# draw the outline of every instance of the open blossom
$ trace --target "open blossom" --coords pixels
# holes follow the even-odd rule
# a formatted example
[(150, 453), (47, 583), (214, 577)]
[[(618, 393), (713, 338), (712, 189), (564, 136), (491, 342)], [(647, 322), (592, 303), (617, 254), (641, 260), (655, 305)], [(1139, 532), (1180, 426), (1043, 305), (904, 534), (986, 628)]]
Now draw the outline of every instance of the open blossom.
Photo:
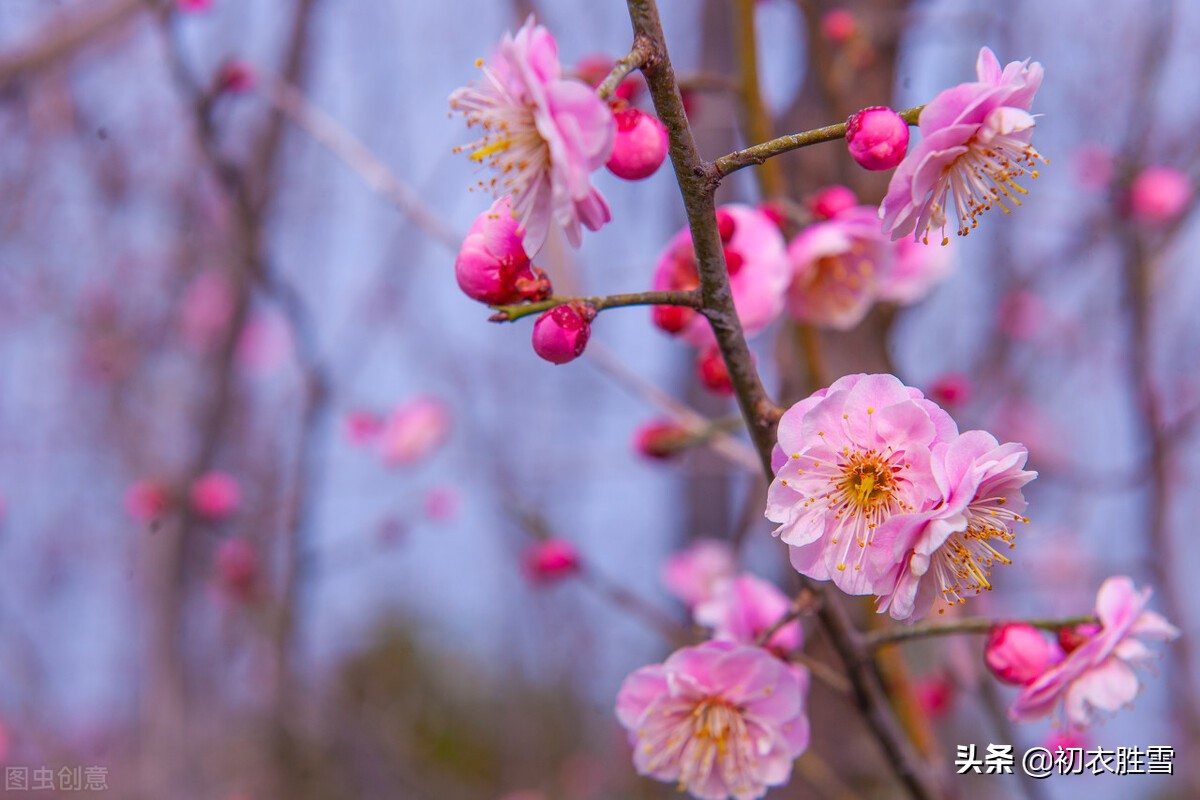
[(919, 126), (922, 137), (894, 173), (880, 211), (884, 230), (896, 239), (909, 234), (927, 239), (930, 229), (940, 229), (944, 243), (951, 193), (958, 223), (958, 235), (965, 235), (976, 226), (979, 215), (996, 206), (1010, 212), (1009, 205), (1020, 205), (1019, 196), (1027, 192), (1017, 181), (1027, 175), (1036, 179), (1035, 161), (1044, 160), (1030, 143), (1036, 120), (1028, 111), (1044, 76), (1040, 63), (1012, 62), (1002, 69), (991, 49), (982, 48), (977, 61), (978, 82), (964, 83), (939, 93), (921, 112)]
[(482, 65), (484, 81), (458, 89), (449, 97), (452, 110), (463, 114), (469, 127), (480, 126), (482, 137), (461, 149), (470, 151), (470, 159), (490, 165), (498, 174), (489, 184), (498, 196), (511, 194), (513, 211), (525, 230), (524, 246), (530, 258), (540, 251), (552, 220), (564, 229), (569, 242), (577, 248), (581, 242), (581, 224), (596, 231), (611, 219), (610, 209), (601, 194), (590, 185), (590, 174), (605, 165), (613, 145), (615, 125), (611, 111), (584, 82), (563, 78), (554, 37), (542, 26), (535, 24), (532, 15), (515, 35), (506, 33), (490, 63)]
[(942, 499), (929, 465), (934, 445), (957, 437), (957, 428), (949, 415), (915, 389), (906, 386), (892, 375), (848, 375), (790, 408), (780, 420), (773, 462), (777, 472), (768, 492), (766, 517), (780, 526), (773, 532), (788, 544), (792, 563), (799, 572), (815, 580), (831, 580), (849, 594), (884, 594), (892, 589), (896, 578), (868, 557), (881, 527), (898, 517), (915, 515), (932, 507)]
[(899, 305), (909, 305), (917, 302), (929, 294), (933, 287), (945, 279), (953, 270), (955, 262), (954, 248), (934, 246), (907, 238), (903, 238), (892, 242), (892, 257), (888, 265), (879, 276), (876, 288), (877, 300), (889, 302)]
[(872, 565), (880, 586), (890, 583), (889, 575), (895, 575), (895, 586), (880, 592), (879, 610), (899, 620), (910, 621), (926, 616), (936, 600), (944, 604), (961, 604), (968, 597), (991, 589), (990, 576), (993, 565), (1012, 563), (1004, 553), (1014, 546), (1013, 524), (1028, 520), (1020, 515), (1026, 504), (1020, 489), (1037, 474), (1023, 469), (1028, 455), (1024, 446), (1014, 443), (1000, 444), (990, 433), (974, 430), (935, 445), (929, 467), (937, 488), (938, 503), (925, 512), (895, 520), (878, 534)]
[(1141, 688), (1134, 667), (1150, 662), (1155, 657), (1142, 640), (1169, 641), (1179, 637), (1180, 631), (1159, 614), (1145, 609), (1153, 592), (1148, 588), (1138, 591), (1129, 577), (1118, 576), (1107, 579), (1099, 590), (1095, 612), (1100, 624), (1099, 630), (1036, 680), (1029, 684), (1010, 708), (1010, 717), (1016, 721), (1031, 721), (1047, 716), (1061, 706), (1068, 723), (1075, 726), (1087, 726), (1098, 716), (1098, 712), (1113, 712), (1132, 701)]
[[(712, 629), (714, 639), (755, 645), (759, 637), (787, 615), (791, 607), (790, 599), (772, 583), (748, 573), (718, 582), (714, 593), (694, 609), (693, 615), (696, 623)], [(798, 621), (792, 621), (775, 632), (765, 646), (775, 652), (787, 654), (799, 649), (803, 642), (802, 628)]]
[(417, 462), (429, 455), (444, 443), (450, 432), (451, 419), (449, 410), (443, 402), (433, 397), (421, 396), (407, 402), (398, 407), (389, 415), (378, 437), (379, 452), (384, 462), (390, 466), (403, 466)]
[(734, 576), (736, 568), (732, 549), (726, 542), (712, 539), (703, 539), (695, 542), (685, 549), (669, 557), (663, 566), (661, 578), (668, 591), (690, 607), (694, 607), (712, 598), (719, 584)]
[(875, 211), (863, 205), (839, 211), (832, 219), (810, 225), (794, 238), (787, 248), (793, 274), (785, 297), (790, 316), (802, 322), (843, 330), (851, 328), (864, 318), (875, 299), (879, 274), (891, 268), (892, 244), (881, 234)]
[[(766, 214), (750, 205), (732, 204), (718, 208), (717, 216), (735, 307), (746, 335), (752, 335), (762, 330), (779, 315), (783, 307), (783, 292), (788, 280), (788, 262), (784, 239), (778, 228)], [(653, 279), (653, 290), (692, 291), (700, 286), (697, 262), (689, 228), (685, 227), (672, 238), (658, 260)], [(679, 314), (670, 313), (671, 327), (665, 326), (656, 314), (655, 320), (659, 327), (679, 335), (693, 345), (702, 346), (716, 343), (708, 322), (692, 309), (679, 307)]]
[(679, 789), (704, 800), (752, 800), (763, 796), (769, 787), (785, 784), (790, 777), (793, 761), (808, 747), (809, 727), (805, 707), (808, 675), (761, 649), (723, 641), (713, 641), (675, 651), (664, 663), (640, 668), (626, 678), (618, 694), (615, 714), (628, 733), (638, 773), (677, 784)]

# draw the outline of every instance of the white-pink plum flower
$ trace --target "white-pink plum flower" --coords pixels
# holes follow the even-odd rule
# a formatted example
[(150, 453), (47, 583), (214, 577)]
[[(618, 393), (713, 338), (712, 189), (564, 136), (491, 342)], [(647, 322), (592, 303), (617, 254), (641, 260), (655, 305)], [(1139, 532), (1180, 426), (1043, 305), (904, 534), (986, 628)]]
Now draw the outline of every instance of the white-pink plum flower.
[(735, 575), (736, 567), (733, 551), (728, 542), (712, 539), (701, 539), (669, 557), (664, 564), (661, 573), (662, 582), (670, 593), (692, 608), (712, 598), (719, 584)]
[(798, 572), (815, 580), (830, 580), (849, 594), (882, 594), (891, 590), (896, 580), (870, 558), (880, 528), (896, 517), (916, 515), (936, 505), (941, 496), (929, 466), (933, 446), (957, 436), (957, 427), (946, 412), (892, 375), (860, 375), (849, 375), (791, 407), (780, 420), (773, 463), (777, 472), (768, 492), (766, 517), (779, 525), (774, 532), (789, 546), (791, 561)]
[[(758, 639), (788, 614), (791, 607), (790, 599), (772, 583), (751, 574), (746, 573), (719, 582), (709, 598), (695, 607), (693, 616), (696, 623), (712, 629), (714, 639), (754, 645), (758, 643)], [(793, 621), (779, 628), (763, 646), (784, 656), (799, 649), (803, 643), (803, 633), (799, 621)]]
[[(733, 204), (719, 207), (717, 215), (735, 307), (745, 332), (749, 337), (766, 328), (782, 311), (784, 290), (788, 282), (789, 269), (785, 241), (782, 234), (769, 216), (749, 205)], [(655, 269), (652, 286), (656, 290), (691, 291), (700, 285), (697, 262), (689, 229), (685, 227), (672, 238), (660, 256)], [(716, 343), (708, 322), (691, 309), (681, 309), (684, 313), (679, 327), (668, 329), (691, 344), (701, 347)]]
[(880, 213), (884, 229), (895, 239), (909, 234), (928, 240), (928, 231), (939, 228), (945, 243), (951, 194), (957, 218), (959, 235), (967, 235), (981, 214), (997, 205), (1008, 212), (1027, 191), (1017, 181), (1026, 176), (1037, 178), (1036, 162), (1043, 159), (1030, 143), (1036, 119), (1028, 112), (1044, 74), (1039, 62), (1012, 62), (1002, 69), (995, 55), (986, 47), (980, 50), (977, 62), (978, 81), (961, 84), (938, 94), (920, 113), (919, 127), (922, 137), (893, 174)]
[(577, 248), (581, 242), (581, 225), (596, 231), (612, 218), (603, 196), (590, 183), (591, 173), (604, 166), (612, 150), (615, 128), (612, 112), (583, 81), (563, 78), (555, 38), (531, 16), (515, 35), (506, 33), (490, 63), (481, 63), (484, 80), (456, 90), (449, 98), (451, 109), (464, 115), (468, 127), (480, 126), (482, 137), (460, 149), (470, 151), (470, 159), (490, 165), (499, 174), (488, 183), (498, 196), (511, 195), (513, 211), (525, 229), (524, 248), (532, 258), (544, 244), (552, 220), (564, 229), (569, 242)]
[(966, 598), (991, 589), (990, 575), (993, 565), (1012, 563), (1003, 552), (1013, 548), (1015, 523), (1029, 521), (1021, 515), (1026, 505), (1021, 489), (1038, 474), (1023, 469), (1029, 452), (1017, 443), (1000, 444), (990, 433), (974, 430), (934, 445), (929, 465), (937, 490), (938, 504), (924, 512), (891, 521), (877, 533), (871, 572), (877, 579), (880, 610), (899, 620), (912, 621), (925, 616), (937, 600), (946, 605), (961, 604)]
[(810, 225), (798, 234), (787, 247), (792, 273), (786, 293), (787, 310), (792, 317), (801, 322), (843, 330), (851, 328), (863, 319), (875, 300), (879, 276), (891, 267), (892, 245), (882, 234), (874, 210), (865, 206), (857, 206), (840, 212), (831, 219)]
[(766, 794), (768, 787), (782, 785), (790, 779), (793, 761), (807, 748), (809, 740), (806, 699), (808, 679), (806, 671), (792, 667), (762, 649), (724, 641), (709, 641), (697, 646), (679, 649), (662, 663), (640, 668), (626, 678), (617, 696), (616, 717), (628, 733), (638, 774), (677, 784), (679, 789), (703, 800), (754, 800)]
[(892, 242), (892, 258), (879, 276), (876, 288), (876, 299), (900, 305), (909, 305), (917, 302), (929, 294), (933, 287), (948, 277), (953, 270), (955, 262), (954, 248), (930, 245), (905, 237)]
[(1098, 593), (1095, 612), (1100, 624), (1099, 630), (1036, 680), (1029, 684), (1013, 703), (1008, 714), (1014, 721), (1030, 721), (1042, 718), (1061, 708), (1067, 722), (1074, 726), (1087, 726), (1103, 712), (1114, 712), (1133, 701), (1141, 689), (1134, 667), (1149, 663), (1155, 657), (1144, 641), (1172, 641), (1180, 635), (1180, 631), (1159, 614), (1145, 609), (1153, 592), (1148, 587), (1138, 591), (1129, 577), (1115, 576), (1104, 581)]
[(393, 466), (406, 466), (422, 460), (443, 444), (449, 435), (451, 426), (450, 411), (444, 402), (432, 396), (419, 396), (399, 406), (389, 415), (377, 439), (380, 456), (386, 465)]

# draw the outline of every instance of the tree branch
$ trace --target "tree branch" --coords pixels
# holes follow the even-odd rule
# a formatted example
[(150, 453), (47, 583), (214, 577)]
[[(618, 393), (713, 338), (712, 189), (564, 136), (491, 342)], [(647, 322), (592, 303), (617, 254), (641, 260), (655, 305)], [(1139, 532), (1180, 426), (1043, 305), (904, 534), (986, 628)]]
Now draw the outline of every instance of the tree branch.
[(602, 311), (610, 308), (649, 305), (658, 305), (681, 306), (699, 309), (701, 304), (701, 296), (695, 291), (649, 291), (643, 292), (587, 297), (551, 297), (545, 300), (532, 303), (497, 306), (492, 307), (496, 313), (489, 320), (496, 322), (509, 322), (562, 305), (570, 303), (583, 303), (591, 306), (597, 311)]
[(866, 642), (870, 648), (875, 649), (888, 645), (924, 638), (963, 634), (986, 634), (996, 627), (1005, 624), (1017, 623), (1052, 631), (1084, 624), (1094, 624), (1099, 621), (1093, 616), (1088, 615), (1061, 619), (1001, 620), (978, 618), (967, 618), (947, 623), (927, 623), (873, 632), (866, 637)]
[(629, 54), (617, 61), (609, 74), (597, 88), (596, 93), (599, 98), (606, 100), (613, 94), (627, 76), (635, 70), (639, 69), (647, 62), (651, 55), (651, 49), (644, 40), (636, 40)]

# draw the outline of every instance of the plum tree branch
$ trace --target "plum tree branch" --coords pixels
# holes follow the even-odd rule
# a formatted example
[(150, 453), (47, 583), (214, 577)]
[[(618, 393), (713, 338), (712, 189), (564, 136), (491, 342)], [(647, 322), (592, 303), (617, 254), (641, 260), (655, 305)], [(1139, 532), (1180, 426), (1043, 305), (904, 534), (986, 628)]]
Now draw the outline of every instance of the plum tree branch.
[(1056, 631), (1061, 628), (1099, 622), (1094, 616), (1088, 615), (1062, 619), (1001, 620), (978, 618), (966, 618), (947, 623), (937, 623), (915, 624), (911, 626), (877, 631), (870, 634), (865, 638), (867, 643), (872, 649), (917, 639), (962, 634), (986, 634), (996, 627), (1004, 624), (1017, 623), (1051, 631)]
[(587, 297), (552, 297), (532, 303), (497, 306), (492, 307), (496, 313), (489, 320), (496, 322), (509, 322), (562, 305), (570, 303), (584, 303), (599, 311), (617, 307), (648, 305), (663, 305), (688, 307), (696, 309), (700, 308), (701, 298), (696, 291), (650, 291)]

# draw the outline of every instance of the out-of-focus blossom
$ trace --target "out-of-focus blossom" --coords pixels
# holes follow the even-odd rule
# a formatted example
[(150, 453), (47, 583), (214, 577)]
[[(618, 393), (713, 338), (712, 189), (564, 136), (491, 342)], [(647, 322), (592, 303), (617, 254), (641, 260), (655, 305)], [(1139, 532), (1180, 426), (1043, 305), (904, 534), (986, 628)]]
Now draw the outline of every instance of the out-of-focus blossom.
[(956, 372), (949, 372), (941, 375), (934, 380), (930, 388), (929, 395), (935, 401), (945, 406), (955, 407), (964, 405), (969, 402), (972, 394), (972, 385), (969, 378), (964, 374)]
[(1042, 676), (1048, 669), (1061, 661), (1065, 654), (1056, 642), (1039, 629), (1025, 623), (1012, 623), (996, 626), (989, 635), (984, 650), (984, 660), (991, 673), (1000, 680), (1011, 684), (1025, 686)]
[(782, 232), (786, 232), (790, 224), (788, 211), (782, 203), (776, 200), (768, 200), (761, 203), (757, 206), (757, 210), (772, 221)]
[(843, 330), (851, 328), (863, 319), (874, 301), (879, 274), (891, 266), (891, 245), (881, 233), (874, 210), (863, 206), (840, 212), (835, 218), (806, 227), (787, 247), (793, 273), (785, 296), (789, 314), (798, 321)]
[(260, 574), (260, 562), (257, 550), (247, 539), (240, 537), (231, 537), (221, 541), (216, 551), (214, 559), (214, 578), (219, 589), (229, 598), (239, 602), (248, 602), (253, 598), (257, 591)]
[(423, 506), (426, 517), (432, 521), (442, 523), (451, 521), (457, 516), (461, 503), (461, 496), (455, 487), (447, 485), (432, 488), (425, 493)]
[[(575, 77), (595, 89), (599, 87), (611, 72), (615, 65), (615, 61), (612, 57), (605, 54), (591, 54), (580, 59), (575, 68)], [(639, 73), (635, 72), (626, 76), (614, 91), (613, 97), (631, 104), (635, 102), (644, 89), (644, 82)]]
[(478, 216), (468, 231), (455, 261), (455, 276), (460, 289), (471, 298), (490, 305), (505, 305), (527, 300), (541, 300), (550, 295), (551, 284), (544, 274), (532, 266), (523, 244), (524, 230), (513, 215), (510, 198), (506, 196), (496, 200), (490, 208)]
[[(705, 601), (695, 607), (693, 614), (696, 623), (712, 629), (715, 639), (755, 645), (760, 637), (789, 613), (791, 605), (789, 598), (772, 583), (747, 573), (718, 582), (715, 592)], [(779, 628), (763, 646), (779, 654), (786, 655), (799, 649), (803, 642), (803, 633), (799, 621), (793, 621)]]
[(579, 571), (581, 564), (578, 552), (570, 542), (557, 538), (549, 538), (535, 542), (527, 548), (523, 555), (523, 562), (526, 575), (534, 585), (545, 585), (556, 582)]
[(1074, 155), (1074, 167), (1077, 180), (1083, 186), (1090, 189), (1103, 189), (1109, 186), (1114, 176), (1115, 170), (1115, 156), (1111, 149), (1096, 143), (1084, 143), (1077, 148)]
[(953, 270), (955, 259), (954, 248), (929, 245), (905, 237), (891, 243), (892, 257), (888, 265), (879, 276), (875, 290), (876, 299), (902, 305), (910, 305), (922, 299)]
[(656, 172), (666, 158), (668, 151), (668, 133), (665, 125), (654, 116), (635, 108), (627, 108), (614, 113), (617, 128), (612, 152), (605, 166), (616, 176), (626, 180), (634, 181), (648, 178)]
[(807, 747), (810, 735), (806, 712), (807, 675), (761, 649), (722, 641), (712, 641), (675, 651), (664, 663), (640, 668), (626, 678), (617, 696), (616, 713), (634, 749), (634, 763), (638, 773), (676, 784), (680, 790), (705, 800), (751, 800), (763, 796), (769, 787), (783, 784), (791, 777), (792, 763)]
[(817, 221), (832, 219), (841, 213), (858, 205), (858, 199), (854, 192), (847, 187), (840, 185), (831, 185), (820, 190), (806, 199), (805, 206), (813, 217)]
[(251, 316), (242, 331), (237, 346), (237, 357), (239, 366), (251, 374), (265, 375), (283, 366), (294, 354), (294, 343), (291, 326), (282, 315), (274, 311), (260, 311)]
[(718, 395), (729, 396), (734, 395), (734, 387), (727, 366), (718, 346), (712, 345), (701, 351), (697, 358), (696, 366), (697, 374), (701, 384), (707, 389)]
[(991, 588), (990, 577), (992, 565), (1012, 563), (1002, 552), (1013, 547), (1015, 522), (1028, 522), (1021, 514), (1026, 505), (1021, 488), (1037, 474), (1023, 469), (1028, 455), (1026, 448), (1016, 443), (999, 444), (990, 433), (974, 430), (934, 445), (929, 465), (937, 487), (937, 506), (896, 520), (877, 533), (871, 566), (881, 588), (888, 583), (887, 575), (896, 575), (895, 587), (878, 592), (880, 613), (887, 611), (895, 620), (912, 621), (927, 615), (936, 600), (944, 604), (964, 603), (966, 598)]
[(1001, 331), (1012, 339), (1020, 341), (1030, 341), (1038, 338), (1052, 322), (1053, 313), (1042, 298), (1036, 293), (1026, 289), (1015, 289), (1002, 296), (997, 308), (997, 323)]
[(733, 551), (726, 542), (710, 539), (703, 539), (695, 542), (685, 549), (669, 557), (664, 564), (661, 575), (663, 583), (670, 593), (692, 608), (711, 599), (720, 583), (734, 577), (736, 569)]
[(535, 322), (532, 333), (532, 343), (535, 353), (541, 358), (557, 365), (565, 364), (576, 359), (583, 353), (590, 338), (591, 329), (590, 325), (596, 313), (592, 307), (581, 303), (572, 303), (554, 307), (542, 313)]
[(365, 445), (374, 441), (384, 429), (385, 422), (376, 412), (360, 409), (348, 411), (343, 419), (343, 431), (348, 441), (354, 445)]
[(1115, 712), (1138, 696), (1140, 685), (1134, 667), (1149, 663), (1155, 657), (1144, 641), (1172, 641), (1180, 635), (1180, 631), (1159, 614), (1145, 609), (1153, 592), (1148, 588), (1138, 591), (1129, 577), (1117, 576), (1105, 580), (1098, 593), (1095, 612), (1101, 628), (1087, 641), (1070, 652), (1064, 659), (1026, 687), (1010, 708), (1010, 717), (1017, 721), (1031, 721), (1047, 716), (1060, 707), (1068, 723), (1075, 726), (1087, 726), (1103, 712)]
[(616, 127), (611, 111), (583, 81), (562, 78), (555, 38), (542, 26), (536, 24), (532, 15), (515, 35), (506, 33), (489, 64), (481, 64), (485, 80), (457, 90), (449, 97), (452, 110), (463, 114), (469, 127), (479, 126), (484, 131), (480, 139), (458, 150), (469, 150), (471, 160), (489, 165), (499, 174), (487, 184), (499, 195), (511, 195), (513, 211), (525, 229), (524, 248), (532, 258), (544, 244), (552, 220), (564, 229), (569, 242), (577, 248), (581, 242), (581, 224), (595, 231), (611, 219), (610, 209), (601, 194), (590, 185), (590, 174), (604, 165), (611, 152)]
[(859, 30), (859, 24), (856, 16), (850, 10), (843, 8), (835, 8), (824, 13), (821, 18), (820, 29), (822, 36), (828, 41), (835, 44), (843, 44), (855, 37)]
[(188, 12), (203, 12), (211, 9), (215, 0), (176, 0), (176, 5), (181, 11)]
[(1101, 626), (1091, 623), (1085, 623), (1079, 625), (1064, 627), (1058, 630), (1056, 637), (1059, 647), (1066, 653), (1072, 652), (1092, 638), (1101, 631)]
[(1054, 729), (1048, 736), (1043, 744), (1053, 755), (1057, 756), (1061, 751), (1075, 749), (1085, 749), (1088, 743), (1082, 732), (1076, 729)]
[[(746, 335), (758, 333), (779, 315), (783, 306), (783, 290), (787, 283), (789, 268), (783, 236), (771, 220), (760, 211), (750, 206), (735, 204), (718, 208), (718, 219), (735, 306)], [(656, 265), (653, 283), (654, 290), (691, 291), (700, 285), (698, 269), (689, 228), (684, 228), (671, 239)], [(690, 309), (683, 309), (687, 314), (681, 315), (686, 322), (679, 332), (680, 337), (697, 347), (713, 344), (715, 340), (707, 321)]]
[(991, 49), (981, 48), (977, 63), (978, 82), (961, 84), (938, 94), (923, 110), (918, 124), (922, 137), (894, 173), (880, 211), (884, 229), (895, 239), (910, 234), (927, 240), (930, 229), (939, 228), (945, 243), (951, 194), (961, 236), (976, 226), (978, 216), (997, 205), (1008, 210), (1027, 191), (1017, 182), (1026, 175), (1037, 178), (1036, 162), (1043, 159), (1030, 143), (1036, 121), (1028, 111), (1044, 74), (1040, 63), (1012, 62), (1002, 69)]
[(230, 59), (222, 64), (215, 79), (215, 88), (218, 92), (241, 93), (254, 89), (257, 82), (257, 75), (255, 69), (249, 63), (239, 59)]
[(921, 713), (931, 719), (936, 719), (946, 716), (953, 706), (956, 691), (953, 682), (944, 676), (935, 675), (912, 680), (912, 689), (915, 701)]
[[(791, 407), (780, 420), (773, 462), (777, 473), (769, 489), (766, 516), (779, 527), (773, 532), (788, 544), (793, 567), (813, 580), (831, 580), (849, 594), (884, 594), (893, 591), (896, 579), (885, 566), (868, 557), (874, 552), (885, 557), (875, 540), (893, 518), (915, 516), (940, 500), (941, 493), (929, 465), (933, 445), (956, 437), (956, 425), (942, 409), (891, 375), (850, 375)], [(905, 555), (898, 550), (892, 560), (898, 563)]]
[(633, 437), (634, 449), (645, 457), (658, 460), (668, 459), (680, 453), (692, 439), (690, 431), (673, 420), (663, 419), (646, 423), (639, 427)]
[(1144, 169), (1136, 176), (1130, 186), (1128, 196), (1129, 213), (1135, 220), (1154, 225), (1164, 224), (1173, 221), (1185, 210), (1191, 199), (1193, 189), (1189, 178), (1183, 173), (1173, 168), (1164, 166), (1152, 166)]
[(154, 479), (139, 479), (129, 486), (125, 494), (124, 503), (125, 510), (129, 517), (138, 523), (148, 523), (160, 517), (172, 505), (172, 493), (170, 488), (164, 484)]
[(870, 107), (859, 111), (852, 115), (847, 122), (846, 141), (850, 155), (860, 166), (873, 171), (892, 169), (900, 163), (907, 151), (909, 140), (909, 127), (907, 122), (890, 107)]
[(211, 520), (222, 520), (233, 514), (239, 507), (241, 500), (241, 493), (239, 484), (235, 478), (225, 472), (213, 471), (201, 476), (192, 483), (189, 495), (193, 510), (202, 517)]
[(431, 396), (419, 396), (399, 406), (389, 415), (378, 438), (379, 453), (384, 463), (390, 466), (407, 466), (424, 459), (445, 442), (449, 435), (451, 426), (451, 416), (448, 407), (440, 400)]
[(209, 351), (217, 345), (231, 321), (234, 309), (235, 295), (231, 280), (225, 272), (215, 269), (208, 269), (196, 276), (188, 285), (183, 294), (179, 321), (181, 334), (185, 342), (194, 349), (202, 352)]

